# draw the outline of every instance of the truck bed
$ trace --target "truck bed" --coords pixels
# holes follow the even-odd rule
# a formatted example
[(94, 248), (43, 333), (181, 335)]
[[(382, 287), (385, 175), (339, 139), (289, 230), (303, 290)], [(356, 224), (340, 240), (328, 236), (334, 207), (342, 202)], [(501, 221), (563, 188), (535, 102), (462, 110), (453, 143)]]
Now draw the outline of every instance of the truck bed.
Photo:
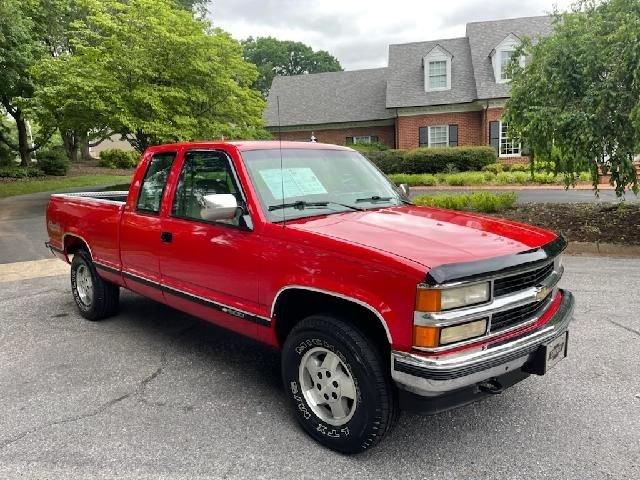
[(111, 192), (85, 192), (58, 194), (52, 194), (47, 209), (47, 229), (49, 236), (49, 247), (60, 254), (69, 251), (70, 243), (80, 238), (90, 247), (93, 259), (120, 269), (119, 240), (120, 221), (128, 194), (128, 191), (113, 191)]

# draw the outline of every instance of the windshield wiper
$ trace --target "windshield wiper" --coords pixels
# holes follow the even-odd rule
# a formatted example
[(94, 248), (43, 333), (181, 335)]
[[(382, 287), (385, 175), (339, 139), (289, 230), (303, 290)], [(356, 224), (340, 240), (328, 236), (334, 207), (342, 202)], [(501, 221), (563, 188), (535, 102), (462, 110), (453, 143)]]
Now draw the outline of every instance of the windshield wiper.
[(355, 206), (332, 201), (319, 201), (315, 202), (303, 201), (297, 201), (295, 202), (285, 203), (274, 205), (268, 206), (268, 211), (273, 211), (286, 208), (295, 208), (301, 210), (307, 208), (328, 207), (330, 204), (337, 205), (357, 211), (363, 211), (364, 209)]
[(383, 197), (375, 195), (370, 197), (364, 198), (356, 199), (356, 203), (367, 202), (375, 203), (378, 202), (386, 202), (390, 201), (394, 199), (394, 197)]

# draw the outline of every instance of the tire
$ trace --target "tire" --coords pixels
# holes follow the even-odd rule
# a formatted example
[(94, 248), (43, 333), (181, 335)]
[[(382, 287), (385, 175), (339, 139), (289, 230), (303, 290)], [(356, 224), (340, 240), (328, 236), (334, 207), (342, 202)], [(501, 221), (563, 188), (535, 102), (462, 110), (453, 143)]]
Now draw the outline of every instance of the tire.
[(120, 290), (118, 286), (102, 279), (97, 273), (94, 265), (89, 254), (86, 250), (79, 250), (74, 254), (71, 266), (71, 288), (76, 305), (81, 315), (86, 319), (92, 321), (98, 321), (116, 314), (119, 307), (119, 296)]
[(329, 315), (313, 315), (300, 322), (290, 333), (283, 346), (281, 370), (286, 393), (292, 403), (297, 419), (305, 431), (318, 442), (335, 451), (350, 454), (363, 452), (379, 443), (394, 424), (398, 416), (397, 393), (380, 352), (366, 336), (351, 324)]

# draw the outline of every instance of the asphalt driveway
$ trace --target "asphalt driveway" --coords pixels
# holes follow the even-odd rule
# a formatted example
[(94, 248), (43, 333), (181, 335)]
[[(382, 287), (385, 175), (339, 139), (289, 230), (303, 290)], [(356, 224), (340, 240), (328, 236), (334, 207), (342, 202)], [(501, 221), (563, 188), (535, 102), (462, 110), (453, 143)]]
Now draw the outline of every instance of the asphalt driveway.
[(277, 353), (260, 345), (133, 294), (124, 293), (120, 315), (99, 323), (86, 322), (76, 312), (65, 275), (0, 284), (0, 478), (160, 478), (183, 479), (218, 478), (299, 478), (570, 479), (640, 479), (640, 296), (640, 260), (568, 257), (563, 285), (573, 290), (577, 300), (576, 318), (571, 329), (569, 356), (546, 376), (527, 379), (499, 396), (434, 417), (404, 414), (396, 427), (379, 447), (357, 457), (340, 456), (317, 445), (297, 427), (281, 390)]

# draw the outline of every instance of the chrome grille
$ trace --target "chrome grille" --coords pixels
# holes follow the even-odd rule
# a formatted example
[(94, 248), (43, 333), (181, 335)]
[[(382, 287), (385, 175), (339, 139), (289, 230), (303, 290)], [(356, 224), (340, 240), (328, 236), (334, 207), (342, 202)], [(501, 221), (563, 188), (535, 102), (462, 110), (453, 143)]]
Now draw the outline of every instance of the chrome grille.
[(541, 301), (531, 303), (505, 311), (494, 313), (491, 320), (491, 332), (493, 333), (508, 329), (538, 316), (548, 305), (548, 298)]
[(513, 275), (496, 279), (494, 282), (494, 296), (497, 297), (535, 286), (539, 284), (554, 271), (554, 266), (553, 262), (536, 269)]

